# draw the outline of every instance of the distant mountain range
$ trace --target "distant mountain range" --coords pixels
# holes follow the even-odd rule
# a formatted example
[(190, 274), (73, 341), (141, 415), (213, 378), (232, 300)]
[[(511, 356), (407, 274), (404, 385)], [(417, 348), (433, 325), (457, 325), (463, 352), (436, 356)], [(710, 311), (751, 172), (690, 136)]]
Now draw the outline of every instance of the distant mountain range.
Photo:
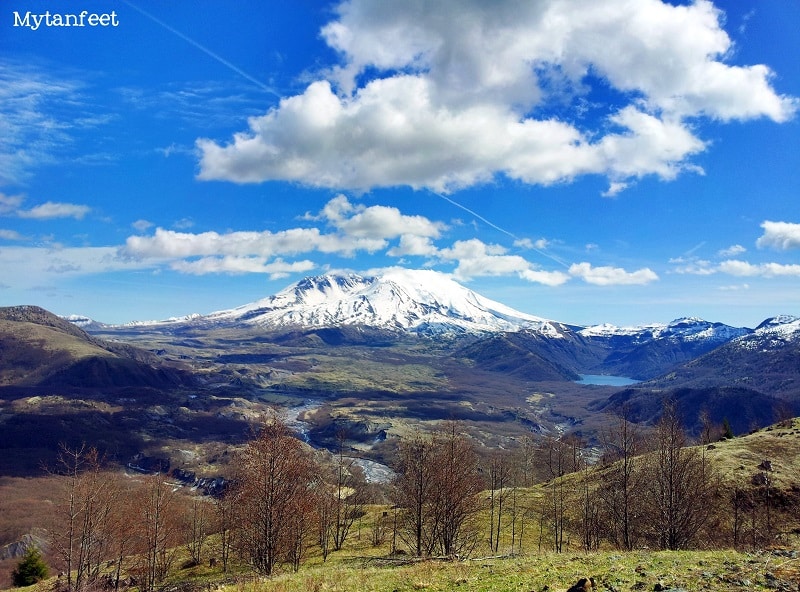
[[(121, 326), (108, 326), (84, 317), (68, 317), (71, 322), (90, 331), (137, 330), (179, 332), (241, 327), (273, 332), (313, 333), (328, 345), (390, 341), (400, 335), (411, 335), (470, 338), (461, 354), (495, 368), (511, 368), (531, 379), (564, 379), (592, 373), (624, 376), (648, 381), (693, 360), (695, 365), (671, 376), (694, 384), (713, 371), (703, 370), (706, 361), (697, 359), (726, 344), (731, 345), (717, 355), (729, 359), (750, 351), (764, 351), (766, 343), (791, 350), (800, 332), (798, 317), (784, 315), (768, 319), (755, 329), (736, 327), (692, 317), (680, 318), (669, 323), (622, 327), (606, 324), (584, 327), (523, 313), (473, 292), (444, 274), (428, 270), (392, 269), (376, 275), (330, 274), (306, 278), (269, 297), (231, 309), (204, 315), (194, 314), (162, 321), (140, 321)], [(721, 367), (716, 357), (709, 363)]]
[[(376, 275), (361, 275), (352, 273), (330, 274), (305, 278), (274, 295), (233, 309), (220, 311), (206, 315), (194, 314), (157, 321), (135, 321), (125, 326), (169, 327), (174, 326), (249, 325), (272, 329), (291, 327), (305, 327), (310, 328), (356, 326), (429, 335), (534, 331), (556, 338), (562, 336), (565, 331), (577, 331), (586, 338), (606, 339), (619, 338), (632, 342), (642, 343), (656, 339), (676, 339), (682, 341), (711, 341), (719, 343), (750, 333), (751, 329), (730, 327), (721, 323), (711, 323), (695, 318), (680, 319), (668, 324), (656, 324), (632, 327), (618, 327), (607, 324), (584, 327), (551, 320), (521, 312), (480, 295), (456, 282), (448, 275), (429, 270), (391, 269)], [(87, 317), (73, 316), (66, 319), (85, 329), (109, 327)]]
[[(3, 400), (14, 402), (7, 409), (28, 408), (25, 397), (69, 393), (68, 398), (50, 401), (51, 435), (73, 433), (82, 420), (91, 423), (93, 430), (114, 426), (108, 437), (121, 450), (147, 450), (142, 442), (165, 437), (226, 440), (233, 431), (239, 438), (268, 401), (317, 402), (323, 409), (308, 416), (310, 438), (325, 447), (344, 428), (381, 458), (380, 441), (399, 423), (451, 418), (474, 422), (480, 438), (534, 431), (545, 433), (575, 429), (599, 430), (604, 413), (626, 407), (632, 418), (646, 423), (657, 419), (665, 396), (678, 400), (688, 426), (695, 430), (701, 410), (718, 423), (727, 418), (738, 433), (800, 412), (800, 317), (776, 315), (752, 330), (689, 317), (667, 323), (630, 327), (603, 325), (585, 327), (526, 314), (472, 292), (445, 275), (430, 271), (391, 270), (377, 275), (333, 274), (305, 278), (273, 296), (226, 311), (112, 326), (79, 316), (63, 319), (34, 306), (0, 308), (0, 427), (0, 447), (18, 446), (29, 416), (3, 413)], [(630, 387), (584, 387), (574, 383), (587, 373), (625, 377), (642, 381)], [(135, 439), (118, 440), (135, 425)]]

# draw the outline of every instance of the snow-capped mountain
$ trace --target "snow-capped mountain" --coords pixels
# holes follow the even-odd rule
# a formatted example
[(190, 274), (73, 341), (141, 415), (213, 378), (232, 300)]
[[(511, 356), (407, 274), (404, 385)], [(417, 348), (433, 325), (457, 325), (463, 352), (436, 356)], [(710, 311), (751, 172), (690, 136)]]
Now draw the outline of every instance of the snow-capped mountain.
[(626, 337), (637, 343), (643, 343), (655, 340), (668, 340), (684, 342), (701, 341), (720, 344), (754, 332), (750, 329), (733, 327), (717, 322), (711, 322), (695, 317), (684, 317), (673, 321), (667, 324), (652, 324), (628, 327), (618, 327), (608, 324), (597, 325), (584, 328), (579, 333), (585, 337), (596, 338)]
[(732, 347), (756, 351), (765, 351), (779, 349), (791, 344), (800, 345), (800, 317), (785, 315), (781, 315), (767, 319), (763, 322), (750, 334), (730, 342)]
[(103, 329), (109, 326), (83, 315), (70, 315), (62, 317), (63, 319), (84, 330), (89, 332)]
[(785, 395), (795, 399), (800, 393), (800, 318), (786, 315), (769, 318), (750, 333), (731, 340), (675, 369), (663, 383), (671, 388), (703, 388), (720, 383), (720, 379), (724, 378), (725, 384), (755, 390), (773, 396)]
[(482, 296), (462, 286), (443, 273), (427, 270), (392, 269), (370, 276), (354, 274), (331, 274), (306, 278), (272, 296), (234, 309), (216, 312), (204, 317), (203, 321), (219, 323), (238, 322), (268, 327), (304, 326), (317, 328), (350, 325), (361, 325), (390, 330), (402, 330), (422, 333), (515, 331), (526, 327), (557, 335), (556, 323), (518, 311)]

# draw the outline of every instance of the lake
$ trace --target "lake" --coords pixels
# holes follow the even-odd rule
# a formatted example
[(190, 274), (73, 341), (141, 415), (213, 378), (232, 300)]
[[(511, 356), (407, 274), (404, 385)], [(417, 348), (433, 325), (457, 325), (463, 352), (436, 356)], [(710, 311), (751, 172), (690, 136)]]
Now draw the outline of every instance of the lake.
[(640, 381), (621, 376), (605, 375), (600, 375), (582, 374), (580, 380), (576, 381), (576, 383), (586, 385), (619, 386), (626, 386), (638, 383)]

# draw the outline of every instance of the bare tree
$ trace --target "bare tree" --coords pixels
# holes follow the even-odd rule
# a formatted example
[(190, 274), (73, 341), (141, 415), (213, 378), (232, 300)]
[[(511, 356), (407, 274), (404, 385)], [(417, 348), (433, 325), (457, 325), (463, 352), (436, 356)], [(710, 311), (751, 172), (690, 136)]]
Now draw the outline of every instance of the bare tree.
[(402, 511), (399, 517), (399, 537), (411, 547), (413, 553), (418, 556), (426, 555), (427, 547), (425, 540), (428, 508), (433, 488), (432, 443), (419, 432), (400, 442), (399, 463), (396, 469), (397, 476), (393, 484), (393, 495), (395, 503)]
[(249, 443), (236, 462), (235, 500), (239, 514), (237, 541), (242, 551), (257, 571), (269, 576), (280, 561), (295, 561), (299, 532), (295, 518), (311, 521), (308, 499), (313, 499), (317, 471), (310, 453), (299, 440), (294, 437), (288, 427), (277, 415), (273, 414), (264, 423), (257, 437)]
[(634, 516), (637, 498), (640, 492), (638, 462), (638, 457), (643, 451), (641, 430), (630, 418), (630, 409), (624, 405), (610, 427), (603, 432), (602, 439), (604, 450), (604, 461), (614, 463), (603, 472), (600, 485), (600, 494), (608, 519), (605, 530), (613, 542), (619, 547), (626, 550), (632, 550), (635, 544), (634, 523)]
[(434, 492), (432, 508), (435, 540), (441, 553), (446, 556), (468, 554), (477, 543), (477, 530), (471, 522), (480, 508), (480, 504), (478, 495), (483, 488), (478, 472), (478, 458), (472, 446), (465, 436), (459, 432), (457, 423), (450, 422), (434, 436), (433, 473)]
[(589, 454), (583, 446), (576, 452), (576, 470), (580, 475), (578, 482), (580, 494), (580, 512), (578, 528), (581, 534), (582, 546), (585, 551), (596, 551), (599, 547), (601, 536), (600, 515), (601, 513), (597, 482), (597, 472), (588, 460)]
[(206, 543), (206, 540), (211, 531), (212, 523), (213, 510), (210, 502), (204, 499), (196, 498), (191, 500), (186, 516), (186, 523), (185, 527), (186, 535), (186, 548), (189, 553), (192, 562), (197, 565), (202, 564), (202, 553)]
[(235, 538), (237, 521), (236, 504), (236, 492), (231, 488), (227, 488), (221, 497), (215, 501), (215, 524), (219, 537), (218, 548), (223, 571), (227, 573), (229, 565), (230, 554), (235, 544)]
[(62, 443), (58, 457), (58, 472), (66, 477), (66, 487), (64, 499), (58, 506), (59, 522), (55, 530), (54, 544), (65, 564), (68, 590), (81, 590), (99, 578), (101, 564), (108, 554), (115, 535), (110, 526), (119, 496), (113, 476), (102, 468), (102, 458), (96, 449), (83, 445), (72, 449)]
[(477, 532), (472, 521), (480, 506), (478, 494), (483, 487), (478, 473), (477, 456), (469, 442), (459, 431), (456, 423), (448, 423), (430, 438), (417, 434), (401, 443), (400, 460), (394, 485), (395, 504), (401, 509), (399, 534), (417, 556), (428, 555), (438, 552), (445, 555), (465, 554), (471, 551), (477, 541)]
[(155, 589), (156, 585), (163, 581), (172, 566), (176, 553), (176, 548), (181, 542), (180, 532), (183, 520), (182, 511), (182, 501), (175, 487), (166, 482), (162, 474), (157, 473), (147, 477), (144, 483), (135, 493), (133, 505), (139, 510), (136, 522), (138, 535), (138, 550), (140, 561), (137, 570), (141, 578), (140, 589), (150, 592)]
[(553, 538), (553, 550), (559, 554), (563, 549), (565, 530), (566, 509), (568, 502), (567, 497), (568, 493), (565, 487), (563, 477), (567, 473), (571, 454), (571, 445), (561, 437), (546, 437), (542, 443), (541, 453), (543, 458), (543, 463), (547, 467), (549, 480), (547, 503), (549, 507), (549, 520)]
[(646, 468), (645, 509), (642, 525), (649, 533), (651, 540), (661, 548), (673, 550), (690, 547), (711, 517), (714, 509), (711, 470), (708, 462), (697, 449), (688, 447), (685, 433), (677, 407), (673, 401), (667, 400), (664, 404), (661, 418), (656, 427), (656, 448), (648, 457), (648, 464)]
[(333, 519), (330, 524), (332, 531), (332, 538), (335, 550), (341, 550), (356, 519), (363, 515), (364, 511), (366, 483), (362, 469), (355, 463), (355, 459), (344, 456), (344, 434), (339, 434), (338, 439), (338, 452), (335, 460), (333, 486)]
[(489, 546), (492, 551), (497, 553), (499, 548), (499, 542), (501, 530), (501, 524), (503, 505), (506, 493), (505, 489), (508, 485), (511, 472), (511, 467), (505, 451), (498, 451), (490, 456), (488, 469), (489, 477), (490, 494), (489, 501), (490, 526), (489, 541)]

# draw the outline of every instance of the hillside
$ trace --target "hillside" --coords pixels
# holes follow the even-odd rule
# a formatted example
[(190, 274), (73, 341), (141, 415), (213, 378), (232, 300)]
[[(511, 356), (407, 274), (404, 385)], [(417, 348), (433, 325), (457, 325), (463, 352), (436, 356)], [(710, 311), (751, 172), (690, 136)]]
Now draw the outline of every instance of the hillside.
[(91, 336), (71, 323), (38, 307), (19, 306), (0, 309), (0, 386), (68, 388), (72, 387), (89, 388), (130, 387), (172, 388), (191, 383), (189, 374), (174, 367), (168, 367), (153, 354), (127, 344), (106, 342)]
[(718, 384), (721, 376), (726, 377), (728, 385), (755, 390), (779, 396), (791, 401), (800, 401), (800, 317), (783, 316), (766, 320), (752, 333), (729, 341), (710, 352), (676, 368), (670, 373), (653, 384), (659, 387), (705, 387), (711, 384)]
[[(734, 486), (756, 493), (768, 482), (771, 518), (780, 537), (767, 549), (752, 546), (747, 538), (738, 552), (729, 548), (730, 526), (726, 521), (717, 526), (718, 550), (658, 551), (643, 549), (627, 552), (608, 548), (607, 543), (598, 551), (582, 552), (579, 535), (571, 533), (562, 553), (552, 553), (546, 529), (543, 540), (540, 528), (548, 523), (545, 515), (540, 522), (537, 508), (554, 490), (550, 482), (506, 493), (506, 503), (518, 507), (516, 541), (512, 552), (512, 506), (508, 505), (503, 520), (503, 539), (498, 553), (487, 549), (484, 541), (478, 543), (469, 558), (419, 560), (404, 554), (390, 555), (391, 529), (386, 524), (388, 506), (371, 505), (341, 551), (331, 553), (324, 563), (313, 545), (307, 551), (307, 560), (295, 574), (288, 565), (270, 578), (255, 578), (244, 565), (235, 563), (230, 573), (223, 573), (219, 565), (192, 565), (184, 560), (186, 551), (181, 548), (164, 588), (191, 591), (215, 588), (225, 592), (239, 591), (244, 583), (253, 592), (282, 592), (314, 590), (346, 591), (419, 590), (441, 591), (532, 590), (565, 590), (581, 578), (593, 577), (596, 591), (649, 590), (765, 591), (770, 590), (795, 590), (800, 579), (797, 529), (800, 523), (796, 510), (800, 495), (800, 419), (793, 419), (735, 439), (717, 442), (707, 448), (707, 457), (715, 466), (724, 495)], [(578, 520), (581, 472), (564, 477), (569, 529), (581, 528)], [(719, 498), (721, 517), (731, 521), (733, 513), (725, 497)], [(747, 523), (767, 520), (762, 507), (757, 516), (747, 507)], [(478, 517), (478, 528), (488, 528), (488, 506)], [(216, 554), (217, 540), (212, 538), (205, 549), (207, 558)], [(0, 481), (0, 493), (11, 499), (8, 488), (17, 484)], [(41, 483), (39, 495), (52, 495), (53, 487)], [(375, 527), (383, 519), (385, 529), (379, 532)], [(484, 492), (482, 498), (489, 500), (489, 492)]]
[(608, 400), (595, 402), (592, 407), (597, 410), (614, 410), (625, 403), (637, 421), (651, 422), (657, 419), (661, 403), (666, 398), (673, 398), (679, 403), (687, 424), (696, 432), (699, 428), (699, 415), (705, 411), (714, 422), (729, 421), (735, 433), (741, 434), (800, 413), (800, 318), (785, 316), (767, 320), (754, 331), (729, 340), (706, 353), (674, 367), (665, 374), (614, 394)]
[[(89, 335), (74, 325), (38, 307), (19, 306), (0, 309), (0, 452), (0, 475), (28, 475), (40, 473), (44, 464), (51, 464), (61, 444), (80, 445), (83, 441), (96, 446), (120, 462), (126, 462), (130, 456), (149, 449), (147, 442), (156, 438), (159, 447), (173, 437), (198, 429), (198, 421), (207, 421), (201, 413), (191, 417), (176, 415), (165, 425), (165, 421), (186, 399), (185, 389), (198, 385), (197, 377), (180, 365), (166, 363), (156, 355), (129, 344), (109, 342)], [(214, 435), (223, 424), (225, 432), (239, 434), (242, 430), (221, 419), (204, 430)]]

